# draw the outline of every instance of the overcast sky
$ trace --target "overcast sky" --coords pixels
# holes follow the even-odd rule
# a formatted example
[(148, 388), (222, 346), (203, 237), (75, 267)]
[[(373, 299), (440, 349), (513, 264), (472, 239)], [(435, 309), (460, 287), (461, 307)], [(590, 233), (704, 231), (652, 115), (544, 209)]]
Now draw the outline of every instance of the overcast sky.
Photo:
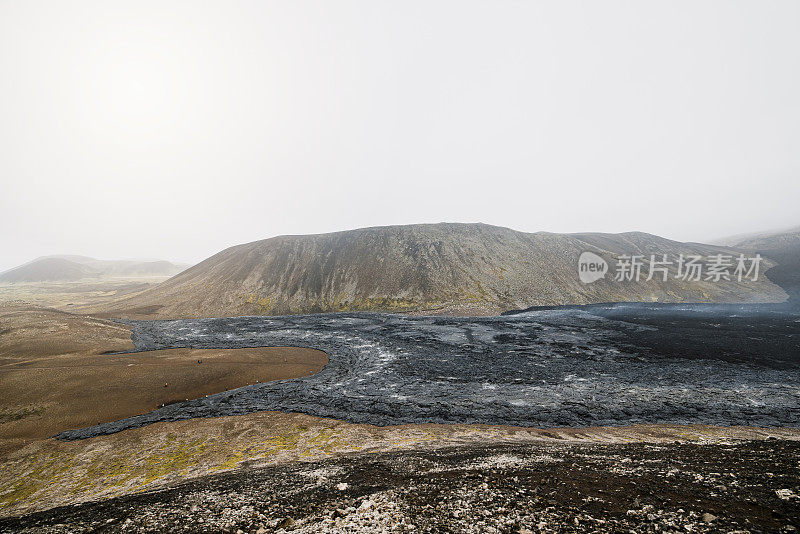
[(527, 231), (645, 231), (680, 240), (700, 240), (800, 223), (800, 1), (577, 2), (427, 1), (145, 2), (0, 1), (0, 271), (45, 254), (83, 254), (103, 258), (159, 258), (195, 262), (231, 245), (283, 234), (315, 233), (377, 225), (448, 221), (480, 221)]

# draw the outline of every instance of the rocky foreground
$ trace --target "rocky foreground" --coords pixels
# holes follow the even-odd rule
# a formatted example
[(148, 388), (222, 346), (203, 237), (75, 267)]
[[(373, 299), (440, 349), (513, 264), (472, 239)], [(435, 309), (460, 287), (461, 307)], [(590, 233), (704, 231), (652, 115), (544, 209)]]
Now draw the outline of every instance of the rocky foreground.
[(800, 443), (773, 439), (724, 444), (507, 444), (491, 446), (472, 445), (435, 450), (352, 455), (315, 462), (304, 462), (264, 468), (244, 468), (225, 474), (204, 477), (163, 490), (66, 507), (0, 521), (1, 532), (483, 532), (794, 532), (800, 524)]

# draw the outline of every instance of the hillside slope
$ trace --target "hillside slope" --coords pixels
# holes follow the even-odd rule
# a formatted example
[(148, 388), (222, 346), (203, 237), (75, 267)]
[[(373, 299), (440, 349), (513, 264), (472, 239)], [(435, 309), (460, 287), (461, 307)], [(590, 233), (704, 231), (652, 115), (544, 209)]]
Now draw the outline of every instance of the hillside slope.
[(613, 275), (586, 286), (577, 277), (577, 260), (582, 251), (592, 251), (612, 261), (618, 254), (696, 254), (705, 256), (721, 252), (736, 253), (726, 248), (697, 244), (685, 244), (642, 233), (610, 234), (575, 234), (525, 233), (486, 224), (442, 224), (378, 227), (318, 235), (282, 236), (228, 248), (149, 290), (93, 311), (116, 317), (199, 317), (368, 310), (375, 311), (485, 315), (528, 306), (609, 301), (774, 302), (786, 300), (786, 293), (763, 277), (756, 282), (687, 282), (670, 276), (668, 280), (613, 281)]

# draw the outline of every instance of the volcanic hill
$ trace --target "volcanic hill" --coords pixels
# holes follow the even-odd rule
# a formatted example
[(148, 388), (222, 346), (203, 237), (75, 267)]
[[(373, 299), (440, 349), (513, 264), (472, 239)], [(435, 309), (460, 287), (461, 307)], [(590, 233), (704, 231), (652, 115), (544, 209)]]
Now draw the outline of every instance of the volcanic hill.
[[(373, 311), (465, 315), (488, 315), (535, 305), (577, 304), (612, 301), (712, 302), (778, 302), (786, 300), (786, 293), (763, 275), (756, 281), (686, 281), (675, 277), (676, 267), (672, 266), (666, 282), (658, 276), (646, 282), (646, 268), (640, 281), (614, 281), (613, 262), (619, 255), (689, 255), (736, 254), (740, 251), (718, 246), (678, 242), (639, 232), (616, 234), (587, 233), (581, 234), (527, 233), (485, 224), (444, 223), (378, 227), (316, 235), (282, 236), (230, 247), (145, 292), (106, 304), (93, 312), (112, 317), (199, 317), (284, 314), (347, 311)], [(592, 284), (582, 284), (577, 275), (578, 256), (584, 251), (591, 251), (608, 260), (611, 272)]]

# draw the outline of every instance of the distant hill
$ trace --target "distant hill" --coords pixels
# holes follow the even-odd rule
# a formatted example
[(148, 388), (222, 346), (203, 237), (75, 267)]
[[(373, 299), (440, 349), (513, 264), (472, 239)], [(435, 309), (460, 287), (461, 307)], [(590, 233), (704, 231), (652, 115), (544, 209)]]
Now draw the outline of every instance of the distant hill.
[(796, 244), (800, 244), (800, 226), (784, 230), (762, 232), (732, 236), (718, 240), (717, 243), (721, 245), (750, 250), (765, 250), (776, 249)]
[(188, 266), (164, 261), (102, 260), (81, 256), (65, 256), (42, 257), (10, 270), (0, 273), (0, 283), (70, 282), (88, 279), (103, 279), (119, 277), (170, 277), (180, 272)]
[(602, 302), (606, 301), (775, 302), (786, 300), (786, 293), (762, 276), (759, 281), (747, 283), (680, 280), (671, 275), (668, 280), (613, 281), (613, 274), (586, 286), (577, 277), (577, 260), (582, 251), (591, 251), (611, 261), (620, 254), (694, 254), (739, 253), (723, 247), (673, 241), (644, 233), (594, 234), (526, 233), (489, 225), (444, 223), (440, 224), (379, 227), (318, 235), (282, 236), (228, 248), (155, 287), (134, 296), (111, 303), (101, 311), (109, 316), (196, 317), (368, 310), (394, 312), (485, 315), (537, 305)]
[(91, 278), (99, 278), (100, 272), (90, 267), (61, 258), (54, 257), (37, 260), (10, 270), (0, 274), (0, 282), (9, 283), (63, 281), (74, 281)]
[(728, 238), (726, 242), (731, 242), (739, 248), (755, 251), (774, 261), (777, 265), (768, 271), (767, 276), (777, 284), (784, 288), (790, 296), (790, 300), (795, 303), (800, 303), (800, 226), (782, 231), (765, 232), (732, 238)]
[(150, 261), (128, 260), (99, 260), (92, 258), (77, 256), (72, 256), (67, 258), (97, 270), (107, 277), (167, 277), (175, 275), (189, 267), (189, 264), (179, 264), (162, 260)]

